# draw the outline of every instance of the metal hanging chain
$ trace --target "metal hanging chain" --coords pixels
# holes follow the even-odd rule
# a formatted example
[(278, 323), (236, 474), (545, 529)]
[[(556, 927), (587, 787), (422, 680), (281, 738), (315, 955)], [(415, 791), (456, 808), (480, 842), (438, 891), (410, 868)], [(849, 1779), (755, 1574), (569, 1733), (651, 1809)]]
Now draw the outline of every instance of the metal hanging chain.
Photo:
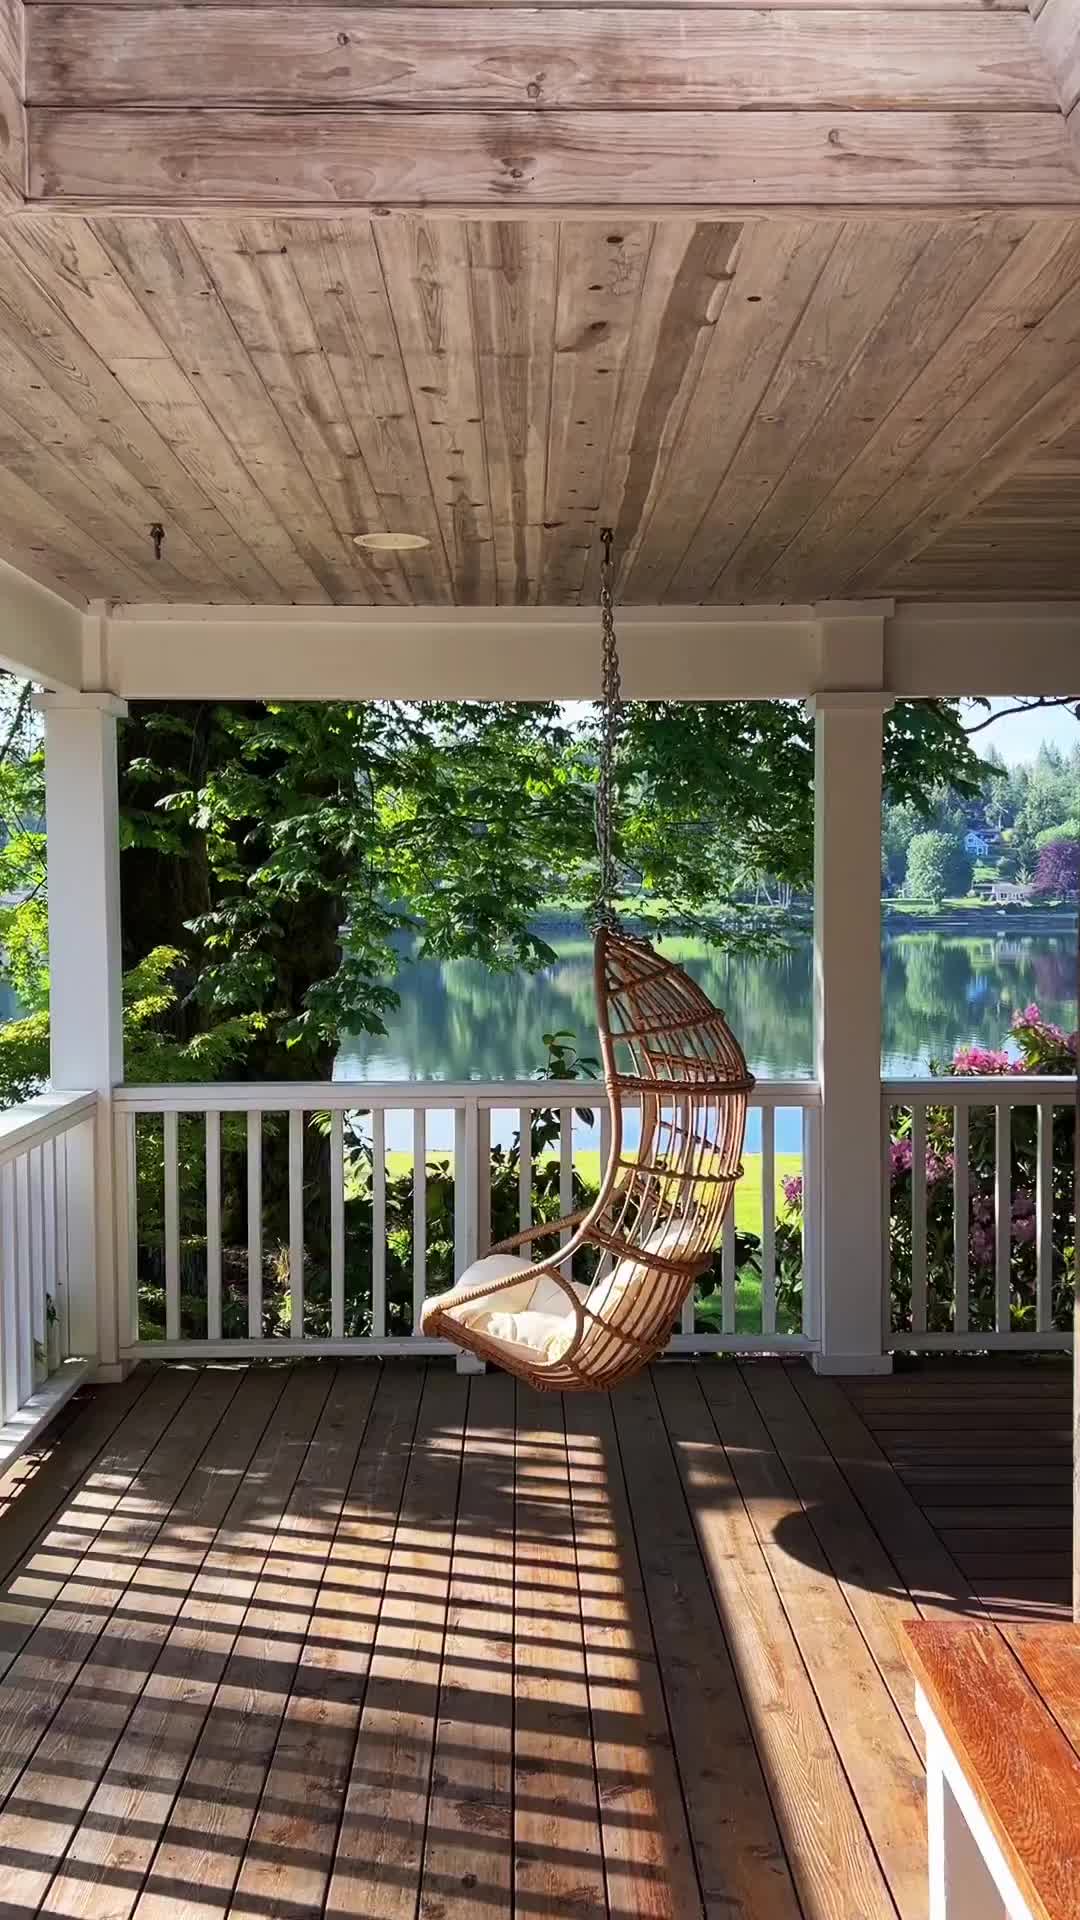
[(599, 890), (593, 918), (595, 927), (613, 927), (619, 924), (615, 907), (616, 883), (614, 844), (615, 765), (623, 718), (621, 679), (614, 618), (614, 594), (613, 529), (604, 528), (600, 536), (603, 550), (600, 593), (602, 640), (601, 702), (602, 710), (600, 772), (596, 798), (595, 823), (599, 865)]

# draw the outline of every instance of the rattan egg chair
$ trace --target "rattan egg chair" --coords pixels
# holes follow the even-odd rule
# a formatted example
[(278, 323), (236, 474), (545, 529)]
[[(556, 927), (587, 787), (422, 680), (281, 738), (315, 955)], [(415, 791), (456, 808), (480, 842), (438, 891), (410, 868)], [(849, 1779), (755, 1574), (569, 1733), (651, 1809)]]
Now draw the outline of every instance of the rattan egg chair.
[[(711, 1264), (740, 1173), (748, 1093), (754, 1084), (724, 1016), (685, 972), (621, 927), (617, 916), (613, 823), (616, 754), (622, 707), (613, 607), (612, 533), (604, 530), (601, 576), (603, 724), (597, 806), (600, 882), (594, 920), (597, 1017), (612, 1145), (596, 1200), (586, 1212), (529, 1228), (472, 1265), (451, 1290), (425, 1300), (421, 1327), (539, 1387), (560, 1391), (610, 1389), (662, 1352), (698, 1275)], [(569, 1278), (574, 1254), (589, 1246), (602, 1255), (591, 1289)], [(548, 1259), (531, 1263), (515, 1250), (574, 1228), (570, 1240)], [(640, 1105), (640, 1136), (636, 1155), (625, 1151), (625, 1097)]]
[[(587, 1211), (509, 1238), (469, 1269), (451, 1291), (428, 1298), (422, 1313), (423, 1332), (440, 1336), (542, 1389), (563, 1391), (609, 1389), (637, 1371), (664, 1349), (688, 1293), (713, 1257), (741, 1168), (747, 1096), (754, 1083), (725, 1019), (684, 971), (660, 956), (646, 941), (603, 925), (596, 933), (595, 970), (598, 1024), (611, 1129), (611, 1148), (596, 1201)], [(514, 1249), (573, 1227), (572, 1238), (549, 1259), (532, 1264), (514, 1256)], [(571, 1256), (587, 1246), (600, 1250), (603, 1259), (591, 1289), (567, 1278)], [(641, 1130), (636, 1155), (624, 1152), (626, 1096), (640, 1102)]]

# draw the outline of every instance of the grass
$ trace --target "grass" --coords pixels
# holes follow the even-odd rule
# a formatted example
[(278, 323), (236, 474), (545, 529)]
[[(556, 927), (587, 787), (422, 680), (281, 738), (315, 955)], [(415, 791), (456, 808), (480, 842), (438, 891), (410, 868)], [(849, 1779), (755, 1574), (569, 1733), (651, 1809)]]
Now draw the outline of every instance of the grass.
[[(760, 1233), (762, 1222), (762, 1155), (748, 1153), (744, 1158), (744, 1175), (735, 1191), (735, 1216), (737, 1229), (744, 1232)], [(781, 1183), (784, 1178), (801, 1172), (801, 1154), (777, 1154), (775, 1162), (777, 1211), (783, 1213), (784, 1203)], [(588, 1185), (597, 1187), (600, 1176), (600, 1153), (596, 1148), (576, 1151), (574, 1158), (576, 1170)], [(412, 1174), (413, 1155), (405, 1151), (387, 1153), (387, 1173), (392, 1179)], [(448, 1162), (452, 1170), (454, 1157), (453, 1151), (429, 1153), (429, 1164), (436, 1165)], [(548, 1158), (557, 1158), (556, 1153), (549, 1153)]]

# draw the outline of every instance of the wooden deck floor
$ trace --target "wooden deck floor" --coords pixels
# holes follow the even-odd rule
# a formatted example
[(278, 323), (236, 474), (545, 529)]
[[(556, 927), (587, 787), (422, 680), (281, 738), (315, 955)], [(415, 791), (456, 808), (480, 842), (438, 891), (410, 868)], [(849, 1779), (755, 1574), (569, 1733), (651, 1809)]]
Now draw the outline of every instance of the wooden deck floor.
[(82, 1399), (47, 1452), (19, 1464), (0, 1485), (0, 1920), (37, 1914), (173, 1920), (360, 1915), (369, 1920), (608, 1915), (614, 1920), (925, 1920), (925, 1850), (919, 1734), (896, 1634), (913, 1615), (1000, 1610), (1059, 1617), (1068, 1555), (1060, 1465), (1069, 1391), (1066, 1368), (970, 1363), (841, 1387), (796, 1364), (668, 1364), (607, 1400), (538, 1398), (499, 1376), (460, 1378), (444, 1363), (149, 1370)]

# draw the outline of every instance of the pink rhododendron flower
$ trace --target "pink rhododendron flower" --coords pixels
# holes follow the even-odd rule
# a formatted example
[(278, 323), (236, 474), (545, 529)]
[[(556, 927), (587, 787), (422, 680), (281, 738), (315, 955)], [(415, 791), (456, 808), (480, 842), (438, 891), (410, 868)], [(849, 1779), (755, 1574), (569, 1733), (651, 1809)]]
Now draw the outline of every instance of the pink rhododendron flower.
[(992, 1050), (976, 1046), (956, 1048), (953, 1059), (953, 1071), (957, 1074), (978, 1075), (1001, 1074), (1017, 1071), (1017, 1064), (1004, 1050)]
[(1042, 1021), (1041, 1009), (1035, 1004), (1031, 1003), (1023, 1011), (1013, 1013), (1011, 1024), (1014, 1030), (1019, 1027), (1024, 1026), (1040, 1025)]
[(910, 1171), (912, 1160), (912, 1146), (910, 1140), (905, 1139), (899, 1140), (893, 1139), (890, 1144), (890, 1174), (894, 1178), (899, 1174)]
[(803, 1178), (799, 1175), (792, 1175), (782, 1178), (781, 1185), (787, 1205), (793, 1211), (801, 1209), (803, 1201)]
[(970, 1249), (972, 1257), (976, 1264), (986, 1266), (992, 1261), (994, 1253), (994, 1236), (990, 1229), (981, 1225), (973, 1228), (970, 1238)]

